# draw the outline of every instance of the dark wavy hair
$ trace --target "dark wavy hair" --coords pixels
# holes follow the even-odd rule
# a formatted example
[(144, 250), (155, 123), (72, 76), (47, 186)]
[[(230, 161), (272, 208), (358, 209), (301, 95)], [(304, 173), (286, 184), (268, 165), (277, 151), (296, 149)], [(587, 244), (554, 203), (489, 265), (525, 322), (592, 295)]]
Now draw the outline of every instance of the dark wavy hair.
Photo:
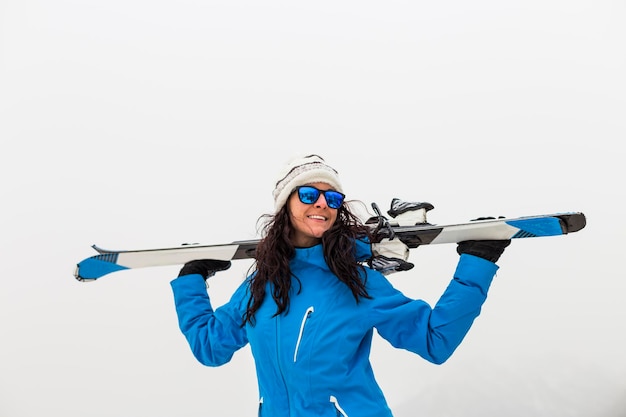
[[(255, 263), (251, 266), (250, 295), (242, 323), (255, 325), (255, 315), (266, 296), (267, 283), (270, 283), (271, 295), (277, 306), (276, 316), (289, 310), (289, 294), (295, 279), (300, 284), (299, 278), (291, 273), (290, 262), (295, 254), (295, 248), (291, 241), (291, 233), (293, 229), (288, 210), (287, 203), (275, 215), (264, 214), (259, 220), (263, 225), (261, 229), (263, 237), (255, 250)], [(338, 210), (336, 222), (324, 234), (321, 240), (325, 261), (337, 278), (348, 286), (357, 302), (361, 297), (370, 298), (360, 273), (365, 269), (355, 258), (355, 239), (371, 238), (370, 230), (344, 203)]]

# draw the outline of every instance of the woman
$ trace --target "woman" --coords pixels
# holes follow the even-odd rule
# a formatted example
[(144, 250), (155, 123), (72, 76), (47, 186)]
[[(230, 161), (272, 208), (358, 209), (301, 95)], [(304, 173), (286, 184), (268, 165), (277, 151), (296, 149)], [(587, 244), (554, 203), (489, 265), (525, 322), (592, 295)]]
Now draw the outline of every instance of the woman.
[(466, 241), (456, 247), (460, 256), (454, 277), (434, 308), (423, 301), (410, 299), (394, 288), (381, 273), (364, 265), (373, 258), (369, 242), (369, 231), (347, 207), (337, 172), (316, 154), (291, 161), (280, 176), (274, 191), (275, 211), (264, 229), (252, 273), (236, 291), (229, 302), (215, 310), (211, 306), (205, 283), (206, 278), (231, 266), (227, 261), (199, 260), (186, 263), (172, 284), (180, 328), (186, 337), (196, 358), (205, 365), (218, 366), (228, 362), (236, 350), (249, 343), (255, 360), (260, 397), (259, 416), (324, 416), (379, 417), (392, 415), (372, 372), (369, 357), (374, 329), (395, 347), (409, 350), (434, 363), (440, 364), (450, 357), (478, 315), (497, 267), (494, 263), (511, 241)]

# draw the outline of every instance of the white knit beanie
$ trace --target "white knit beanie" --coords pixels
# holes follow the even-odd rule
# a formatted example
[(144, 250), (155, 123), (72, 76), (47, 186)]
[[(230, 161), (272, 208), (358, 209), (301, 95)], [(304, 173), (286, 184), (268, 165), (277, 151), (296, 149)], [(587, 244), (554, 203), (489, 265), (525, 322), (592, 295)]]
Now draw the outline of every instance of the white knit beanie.
[(273, 194), (275, 202), (275, 212), (277, 213), (285, 204), (291, 193), (299, 186), (317, 182), (329, 184), (336, 191), (343, 192), (337, 171), (326, 163), (323, 158), (317, 155), (309, 155), (302, 157), (295, 157), (287, 164), (279, 174)]

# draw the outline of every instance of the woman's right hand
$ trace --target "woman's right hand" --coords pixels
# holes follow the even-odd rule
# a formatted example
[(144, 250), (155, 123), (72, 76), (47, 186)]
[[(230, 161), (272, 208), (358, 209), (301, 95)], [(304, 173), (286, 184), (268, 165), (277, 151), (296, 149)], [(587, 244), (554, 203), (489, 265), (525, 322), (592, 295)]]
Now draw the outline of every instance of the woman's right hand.
[(208, 259), (202, 259), (198, 260), (195, 260), (185, 263), (180, 271), (178, 277), (193, 274), (199, 274), (206, 280), (217, 272), (229, 269), (231, 265), (231, 261)]

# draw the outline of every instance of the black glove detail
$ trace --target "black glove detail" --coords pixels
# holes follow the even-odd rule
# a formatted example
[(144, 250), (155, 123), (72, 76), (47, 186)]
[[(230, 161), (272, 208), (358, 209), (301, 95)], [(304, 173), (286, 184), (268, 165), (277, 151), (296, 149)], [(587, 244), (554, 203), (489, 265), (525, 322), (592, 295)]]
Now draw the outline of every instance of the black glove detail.
[(229, 269), (231, 265), (231, 261), (204, 259), (200, 260), (194, 260), (184, 264), (178, 276), (181, 276), (195, 274), (200, 274), (205, 280), (212, 276), (217, 272)]
[(457, 253), (460, 255), (464, 253), (479, 257), (495, 263), (500, 258), (506, 247), (510, 245), (511, 240), (469, 240), (467, 241), (459, 242), (457, 246)]
[[(511, 241), (510, 239), (507, 240), (471, 240), (459, 242), (457, 246), (457, 253), (460, 255), (464, 253), (480, 257), (494, 263), (496, 263), (506, 248), (510, 245)], [(470, 221), (495, 219), (495, 217), (480, 217)], [(502, 215), (497, 218), (504, 218)]]

